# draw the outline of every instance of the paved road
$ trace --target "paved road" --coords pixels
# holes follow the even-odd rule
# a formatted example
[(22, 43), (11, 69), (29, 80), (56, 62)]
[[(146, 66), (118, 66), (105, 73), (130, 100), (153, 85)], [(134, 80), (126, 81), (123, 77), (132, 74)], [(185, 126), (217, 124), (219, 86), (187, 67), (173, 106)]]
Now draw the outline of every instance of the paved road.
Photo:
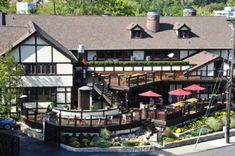
[(82, 153), (70, 152), (54, 146), (49, 145), (34, 139), (30, 138), (25, 135), (21, 133), (19, 134), (20, 138), (20, 156), (76, 156), (80, 155), (85, 156), (156, 156), (159, 154), (164, 154), (164, 156), (174, 156), (173, 154), (160, 150), (155, 151), (147, 153), (146, 152), (140, 153), (113, 153)]
[(192, 156), (234, 156), (235, 154), (235, 145), (230, 145), (232, 146), (219, 147), (221, 148), (213, 149), (201, 152), (188, 154), (184, 155), (185, 156), (189, 155)]

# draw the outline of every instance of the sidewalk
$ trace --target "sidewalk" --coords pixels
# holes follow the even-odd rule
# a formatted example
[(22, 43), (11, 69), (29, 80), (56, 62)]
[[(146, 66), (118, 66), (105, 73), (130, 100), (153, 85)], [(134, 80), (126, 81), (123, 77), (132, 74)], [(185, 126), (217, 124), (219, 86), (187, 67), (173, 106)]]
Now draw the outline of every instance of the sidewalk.
[(230, 138), (230, 144), (226, 144), (225, 142), (225, 138), (221, 139), (214, 140), (205, 142), (198, 143), (197, 148), (195, 144), (191, 145), (188, 145), (174, 148), (162, 149), (164, 151), (169, 152), (176, 155), (181, 155), (197, 152), (209, 150), (231, 145), (235, 145), (235, 136), (231, 137)]

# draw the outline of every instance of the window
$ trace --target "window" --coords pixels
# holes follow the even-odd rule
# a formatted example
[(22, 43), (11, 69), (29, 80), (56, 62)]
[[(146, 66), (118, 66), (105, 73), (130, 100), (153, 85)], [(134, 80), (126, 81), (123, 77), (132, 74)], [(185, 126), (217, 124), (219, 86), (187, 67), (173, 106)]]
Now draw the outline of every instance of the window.
[(181, 38), (189, 38), (189, 35), (190, 31), (188, 30), (179, 30), (179, 34), (178, 37)]
[(38, 75), (43, 74), (55, 74), (56, 72), (56, 64), (24, 64), (25, 72), (26, 75), (33, 75), (40, 74)]
[(39, 101), (42, 102), (51, 101), (55, 101), (56, 89), (57, 88), (52, 88), (46, 87), (48, 88), (25, 88), (24, 94), (28, 96), (27, 97), (26, 101), (29, 102)]
[(132, 30), (132, 38), (141, 38), (141, 32), (142, 34), (141, 30)]

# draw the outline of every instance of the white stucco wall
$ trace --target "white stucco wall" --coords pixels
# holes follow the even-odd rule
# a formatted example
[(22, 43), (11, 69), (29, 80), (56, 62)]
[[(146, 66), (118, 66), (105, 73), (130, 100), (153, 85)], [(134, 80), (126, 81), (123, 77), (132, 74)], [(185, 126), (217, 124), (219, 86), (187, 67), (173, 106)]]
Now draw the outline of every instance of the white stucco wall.
[(30, 63), (35, 62), (36, 62), (35, 47), (36, 46), (21, 46), (21, 61), (25, 63), (28, 62), (32, 62)]
[(23, 86), (26, 87), (48, 87), (65, 86), (72, 86), (73, 84), (73, 77), (71, 76), (24, 76), (22, 77), (23, 81)]
[(57, 64), (57, 74), (71, 74), (72, 76), (73, 72), (73, 65), (71, 64)]
[(19, 62), (19, 48), (18, 47), (16, 48), (10, 52), (10, 55), (14, 57), (16, 62)]
[(40, 62), (51, 62), (52, 58), (50, 57), (52, 56), (51, 51), (51, 46), (37, 46), (37, 61)]
[(71, 60), (65, 56), (60, 52), (54, 48), (53, 49), (53, 62), (71, 62)]

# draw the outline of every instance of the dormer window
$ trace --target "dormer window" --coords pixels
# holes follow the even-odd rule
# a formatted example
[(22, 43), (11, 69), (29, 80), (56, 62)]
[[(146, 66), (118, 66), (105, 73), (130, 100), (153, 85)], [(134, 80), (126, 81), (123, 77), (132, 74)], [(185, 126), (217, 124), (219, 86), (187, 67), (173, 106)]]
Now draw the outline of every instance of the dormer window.
[(190, 35), (191, 31), (190, 26), (189, 28), (186, 24), (182, 23), (177, 23), (175, 24), (173, 29), (174, 29), (178, 38), (190, 38)]
[(137, 24), (133, 23), (129, 24), (127, 28), (130, 34), (131, 38), (143, 38), (144, 36), (144, 29)]

